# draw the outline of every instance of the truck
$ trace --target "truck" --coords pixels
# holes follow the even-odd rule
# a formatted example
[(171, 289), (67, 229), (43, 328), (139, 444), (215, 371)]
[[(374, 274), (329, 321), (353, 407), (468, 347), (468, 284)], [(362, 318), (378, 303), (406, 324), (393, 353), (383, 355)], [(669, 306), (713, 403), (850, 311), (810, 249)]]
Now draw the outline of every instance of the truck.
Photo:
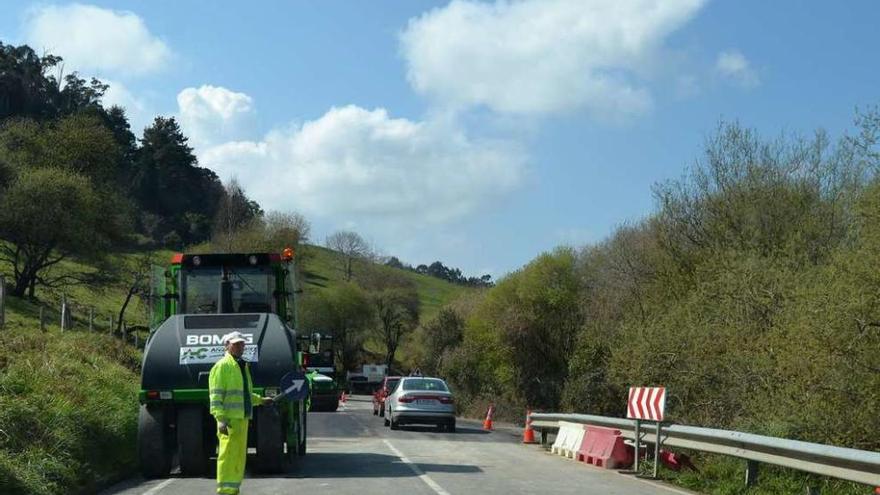
[[(302, 354), (297, 348), (293, 255), (291, 248), (280, 253), (194, 254), (174, 254), (170, 263), (154, 280), (151, 331), (144, 350), (139, 401), (137, 450), (142, 474), (149, 478), (169, 476), (174, 458), (178, 458), (181, 474), (198, 476), (207, 475), (217, 444), (215, 419), (209, 414), (208, 376), (212, 367), (225, 353), (222, 336), (233, 331), (242, 332), (246, 338), (244, 358), (249, 361), (255, 393), (268, 397), (278, 396), (281, 377), (292, 372), (302, 372)], [(294, 462), (306, 452), (307, 398), (294, 401), (283, 400), (269, 406), (255, 407), (248, 434), (248, 446), (256, 449), (255, 469), (265, 473), (281, 472), (285, 461)]]
[(353, 372), (348, 372), (346, 377), (353, 392), (357, 391), (365, 393), (372, 393), (381, 386), (382, 382), (388, 371), (388, 366), (383, 364), (364, 364), (360, 369)]
[(334, 341), (333, 336), (317, 332), (300, 335), (304, 366), (309, 370), (311, 391), (311, 404), (310, 409), (314, 411), (326, 411), (333, 412), (338, 409), (340, 391), (335, 366)]

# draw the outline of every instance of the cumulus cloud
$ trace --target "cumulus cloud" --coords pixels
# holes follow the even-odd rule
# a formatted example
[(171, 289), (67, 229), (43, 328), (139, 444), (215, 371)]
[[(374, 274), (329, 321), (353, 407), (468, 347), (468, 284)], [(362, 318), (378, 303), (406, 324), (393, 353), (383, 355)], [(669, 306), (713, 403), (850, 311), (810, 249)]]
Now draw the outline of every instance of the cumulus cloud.
[(235, 92), (223, 87), (208, 85), (203, 85), (198, 88), (186, 88), (177, 95), (177, 100), (181, 124), (196, 147), (208, 146), (235, 138), (245, 121), (247, 116), (253, 113), (252, 98), (244, 93)]
[(485, 106), (497, 111), (518, 114), (548, 114), (583, 108), (601, 117), (638, 115), (650, 109), (652, 102), (649, 92), (640, 82), (639, 74), (661, 47), (665, 37), (691, 19), (703, 4), (703, 0), (549, 0), (497, 1), (491, 4), (467, 0), (455, 0), (445, 7), (436, 9), (412, 20), (401, 35), (401, 49), (408, 66), (408, 78), (414, 88), (447, 104), (462, 106)]
[(164, 67), (170, 58), (171, 52), (167, 45), (151, 33), (142, 19), (132, 12), (110, 10), (90, 5), (72, 4), (64, 6), (43, 6), (30, 11), (25, 21), (24, 30), (26, 43), (39, 52), (45, 51), (63, 57), (68, 70), (99, 72), (119, 75), (144, 74), (156, 71)]
[(760, 83), (760, 79), (747, 58), (740, 52), (736, 50), (731, 50), (720, 53), (717, 58), (715, 68), (718, 73), (726, 79), (736, 84), (746, 88), (757, 87)]
[(222, 177), (236, 176), (251, 196), (268, 209), (296, 210), (334, 220), (339, 223), (368, 219), (373, 224), (399, 225), (401, 221), (441, 223), (462, 217), (495, 197), (509, 192), (520, 184), (525, 173), (525, 157), (515, 144), (504, 142), (470, 139), (450, 121), (417, 121), (390, 117), (385, 109), (368, 110), (354, 105), (331, 109), (319, 118), (288, 129), (275, 130), (259, 141), (232, 141), (213, 146), (199, 153), (200, 164), (216, 171)]

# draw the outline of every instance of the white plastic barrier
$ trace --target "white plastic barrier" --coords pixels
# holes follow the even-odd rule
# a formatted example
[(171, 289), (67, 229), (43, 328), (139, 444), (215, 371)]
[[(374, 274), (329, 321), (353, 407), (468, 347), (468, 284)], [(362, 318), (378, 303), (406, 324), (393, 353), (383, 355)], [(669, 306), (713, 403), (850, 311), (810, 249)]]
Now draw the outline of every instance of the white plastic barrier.
[(551, 452), (565, 457), (574, 458), (581, 445), (585, 433), (584, 424), (572, 423), (564, 421), (559, 421), (559, 430), (555, 440), (551, 448)]

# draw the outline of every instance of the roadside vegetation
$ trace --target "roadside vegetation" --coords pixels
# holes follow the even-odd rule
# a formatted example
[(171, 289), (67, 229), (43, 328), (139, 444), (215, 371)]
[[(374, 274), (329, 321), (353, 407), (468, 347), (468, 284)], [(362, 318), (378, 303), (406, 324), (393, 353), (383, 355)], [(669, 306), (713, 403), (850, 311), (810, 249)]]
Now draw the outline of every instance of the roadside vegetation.
[[(667, 418), (677, 423), (729, 429), (869, 450), (880, 450), (880, 425), (874, 412), (880, 409), (880, 270), (880, 182), (876, 174), (880, 159), (880, 112), (874, 109), (856, 115), (854, 132), (833, 143), (822, 130), (809, 137), (785, 136), (769, 139), (735, 122), (722, 123), (706, 141), (704, 152), (680, 179), (655, 186), (656, 211), (641, 221), (622, 225), (604, 242), (579, 248), (564, 247), (542, 254), (488, 290), (442, 309), (435, 319), (424, 324), (422, 370), (449, 377), (459, 395), (464, 413), (484, 415), (488, 401), (495, 401), (499, 415), (522, 421), (526, 408), (623, 416), (628, 386), (667, 386)], [(709, 457), (697, 459), (702, 473), (679, 476), (680, 483), (711, 493), (757, 493), (802, 492), (808, 477), (780, 470), (767, 470), (758, 488), (747, 491), (741, 481), (743, 462)], [(846, 493), (840, 483), (831, 492)]]

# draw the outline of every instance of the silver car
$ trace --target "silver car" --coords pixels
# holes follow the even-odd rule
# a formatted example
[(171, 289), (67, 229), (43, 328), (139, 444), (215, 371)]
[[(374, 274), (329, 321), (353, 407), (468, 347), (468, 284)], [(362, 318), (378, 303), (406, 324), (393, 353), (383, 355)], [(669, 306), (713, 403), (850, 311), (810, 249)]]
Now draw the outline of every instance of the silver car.
[(439, 431), (455, 432), (456, 425), (454, 399), (447, 385), (442, 379), (425, 377), (403, 377), (385, 400), (385, 425), (395, 429), (404, 424), (435, 424)]

